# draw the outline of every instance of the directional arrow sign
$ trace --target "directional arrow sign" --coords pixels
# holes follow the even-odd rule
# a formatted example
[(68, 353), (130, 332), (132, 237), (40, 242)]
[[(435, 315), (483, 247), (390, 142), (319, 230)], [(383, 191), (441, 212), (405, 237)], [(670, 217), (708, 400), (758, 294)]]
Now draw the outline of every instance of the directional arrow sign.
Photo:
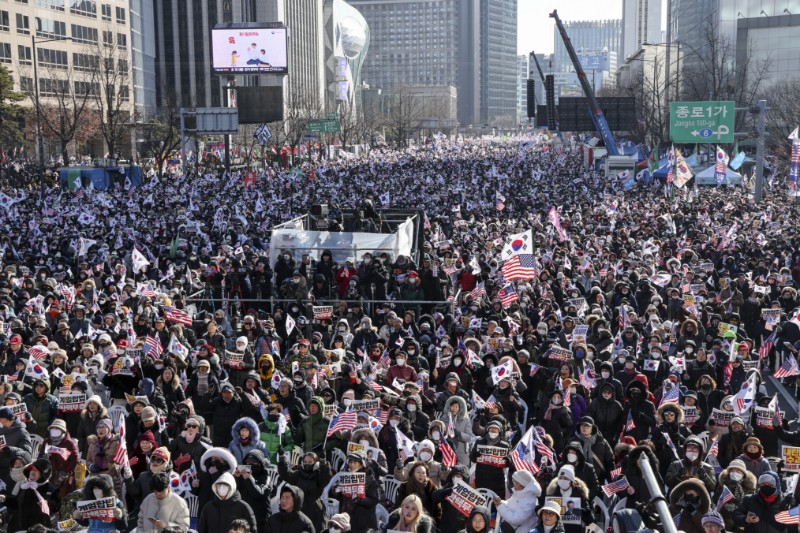
[(722, 144), (734, 142), (735, 108), (735, 101), (700, 101), (698, 102), (673, 102), (670, 106), (670, 139), (676, 143), (688, 143), (711, 142)]

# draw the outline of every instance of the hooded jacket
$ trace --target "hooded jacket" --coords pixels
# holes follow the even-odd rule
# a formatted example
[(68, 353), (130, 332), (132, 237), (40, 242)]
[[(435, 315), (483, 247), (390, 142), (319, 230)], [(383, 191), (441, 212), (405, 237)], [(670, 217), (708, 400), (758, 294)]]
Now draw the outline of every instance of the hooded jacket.
[(304, 495), (302, 490), (289, 484), (285, 484), (277, 497), (280, 499), (281, 495), (285, 493), (290, 493), (295, 503), (292, 512), (288, 512), (281, 510), (271, 516), (268, 522), (268, 526), (267, 530), (271, 533), (311, 533), (315, 531), (315, 527), (309, 518), (301, 511), (304, 501)]
[[(233, 426), (231, 432), (231, 440), (229, 449), (239, 464), (244, 464), (244, 459), (248, 453), (254, 450), (259, 450), (263, 454), (267, 453), (266, 447), (260, 439), (260, 433), (256, 423), (252, 418), (245, 417), (238, 420)], [(250, 431), (249, 442), (246, 444), (242, 444), (239, 432), (242, 427), (246, 427)]]
[[(744, 498), (740, 506), (735, 509), (733, 515), (734, 523), (738, 526), (744, 528), (745, 533), (776, 533), (788, 531), (786, 525), (778, 523), (775, 519), (775, 515), (782, 511), (787, 510), (795, 505), (793, 495), (781, 496), (780, 491), (781, 484), (779, 476), (773, 472), (769, 472), (777, 487), (776, 498), (771, 502), (767, 501), (759, 491)], [(746, 517), (750, 512), (760, 518), (758, 522), (753, 524), (746, 522)]]
[(528, 533), (531, 529), (535, 528), (538, 522), (536, 511), (538, 499), (541, 495), (541, 487), (537, 481), (533, 479), (521, 490), (515, 490), (510, 498), (497, 506), (497, 512), (502, 517), (504, 522), (508, 522), (514, 529), (515, 533)]
[(4, 437), (10, 453), (0, 453), (0, 478), (6, 478), (10, 471), (14, 459), (20, 452), (24, 452), (29, 458), (32, 451), (32, 442), (29, 434), (22, 423), (18, 420), (14, 420), (8, 428), (0, 426), (0, 435)]
[[(14, 487), (7, 499), (9, 507), (17, 510), (10, 519), (9, 530), (13, 531), (26, 530), (35, 524), (50, 525), (50, 515), (41, 511), (39, 503), (39, 498), (33, 491), (37, 491), (43, 499), (47, 498), (48, 483), (52, 472), (50, 462), (46, 459), (39, 459), (25, 467), (23, 471), (25, 478)], [(35, 489), (30, 488), (26, 489), (21, 488), (22, 484), (27, 481), (31, 468), (36, 468), (40, 473), (39, 486)]]
[[(612, 442), (618, 438), (624, 422), (622, 418), (623, 412), (622, 404), (613, 396), (607, 400), (598, 392), (598, 396), (591, 401), (587, 410), (586, 414), (594, 420), (596, 426), (608, 442)], [(608, 388), (613, 392), (617, 391), (612, 383), (605, 383), (597, 387), (601, 393), (603, 388)]]
[[(745, 470), (743, 474), (743, 478), (737, 482), (730, 478), (730, 469), (727, 468), (719, 474), (719, 488), (718, 493), (721, 493), (723, 487), (727, 487), (733, 495), (733, 499), (721, 507), (720, 512), (725, 521), (725, 526), (727, 530), (732, 531), (737, 527), (734, 522), (734, 512), (742, 503), (745, 497), (754, 493), (757, 486), (757, 478), (750, 472)], [(719, 494), (716, 499), (719, 501)]]
[[(556, 467), (556, 473), (564, 464), (570, 464), (574, 467), (575, 476), (583, 481), (589, 489), (589, 498), (591, 502), (597, 494), (600, 485), (596, 471), (593, 465), (585, 460), (582, 446), (579, 442), (575, 441), (569, 443), (564, 449), (562, 456), (562, 462)], [(576, 463), (571, 463), (567, 462), (567, 455), (570, 451), (574, 451), (577, 457)]]
[[(687, 479), (673, 488), (669, 495), (670, 511), (673, 516), (679, 516), (680, 529), (685, 533), (704, 533), (704, 529), (702, 526), (702, 517), (709, 512), (711, 503), (710, 496), (703, 483), (696, 479)], [(688, 489), (691, 489), (699, 494), (699, 501), (695, 502), (688, 502), (683, 498)]]
[[(435, 505), (441, 505), (442, 511), (442, 518), (440, 522), (440, 533), (457, 533), (463, 529), (466, 521), (465, 516), (450, 503), (446, 498), (452, 493), (454, 482), (453, 477), (458, 474), (468, 483), (469, 477), (468, 467), (458, 464), (451, 468), (446, 481), (441, 488), (433, 492), (432, 498)], [(487, 520), (487, 529), (489, 522), (488, 517)]]
[[(705, 447), (702, 441), (696, 437), (691, 437), (684, 443), (683, 458), (675, 461), (669, 467), (665, 481), (668, 487), (673, 488), (677, 486), (680, 482), (693, 477), (698, 479), (703, 482), (708, 493), (713, 492), (716, 486), (716, 478), (713, 467), (708, 463), (702, 460), (705, 456)], [(685, 449), (690, 443), (699, 447), (700, 451), (699, 456), (695, 462), (690, 461), (685, 455)]]
[(268, 474), (267, 470), (269, 463), (260, 450), (252, 450), (246, 456), (243, 463), (251, 465), (251, 471), (249, 476), (235, 476), (237, 487), (243, 500), (249, 504), (254, 511), (259, 531), (263, 531), (271, 510), (270, 501), (270, 494), (272, 490), (272, 479)]
[[(625, 422), (629, 414), (636, 427), (624, 433), (631, 436), (638, 442), (649, 437), (652, 429), (656, 424), (655, 412), (656, 410), (654, 404), (648, 399), (648, 391), (646, 385), (637, 379), (633, 379), (626, 387), (625, 395), (627, 402), (622, 418)], [(640, 394), (638, 400), (632, 399), (632, 390), (639, 390)]]
[[(588, 499), (589, 495), (589, 488), (581, 479), (576, 477), (572, 482), (571, 487), (571, 497), (580, 498), (581, 502), (580, 508), (582, 512), (582, 524), (564, 524), (564, 530), (568, 533), (578, 533), (584, 531), (586, 525), (590, 524), (593, 520), (593, 514), (590, 506), (592, 501)], [(548, 485), (546, 491), (546, 496), (562, 496), (562, 492), (558, 484), (558, 479), (556, 476)]]
[(319, 532), (324, 525), (325, 509), (321, 496), (332, 477), (330, 465), (324, 458), (307, 470), (303, 464), (291, 467), (286, 462), (285, 457), (281, 455), (278, 462), (278, 471), (280, 479), (292, 486), (297, 487), (303, 495), (301, 509)]
[[(320, 452), (323, 445), (326, 441), (327, 430), (331, 420), (323, 415), (325, 404), (324, 400), (320, 397), (313, 397), (308, 405), (315, 404), (319, 407), (317, 414), (308, 414), (298, 427), (295, 434), (296, 440), (296, 444), (300, 446), (307, 452), (311, 451)], [(325, 446), (327, 451), (331, 449), (337, 444), (337, 439), (329, 438)]]
[(148, 533), (160, 533), (161, 529), (156, 527), (148, 518), (153, 518), (164, 521), (168, 527), (177, 526), (184, 530), (188, 530), (190, 526), (190, 513), (185, 499), (173, 492), (171, 490), (163, 500), (158, 500), (155, 494), (151, 493), (144, 499), (140, 507), (138, 518), (137, 532)]
[(225, 485), (229, 488), (227, 497), (223, 500), (215, 494), (209, 504), (202, 507), (198, 525), (198, 533), (215, 533), (226, 531), (234, 519), (243, 519), (248, 522), (251, 531), (256, 531), (256, 522), (253, 510), (248, 504), (241, 499), (241, 495), (236, 488), (236, 480), (230, 472), (225, 472), (213, 485)]
[(472, 436), (472, 430), (469, 418), (469, 413), (466, 401), (460, 396), (454, 395), (446, 400), (442, 416), (442, 421), (447, 429), (450, 418), (450, 408), (453, 403), (457, 403), (460, 408), (458, 413), (453, 419), (453, 425), (454, 431), (453, 436), (448, 439), (457, 455), (459, 463), (467, 466), (470, 464), (469, 455), (469, 446)]

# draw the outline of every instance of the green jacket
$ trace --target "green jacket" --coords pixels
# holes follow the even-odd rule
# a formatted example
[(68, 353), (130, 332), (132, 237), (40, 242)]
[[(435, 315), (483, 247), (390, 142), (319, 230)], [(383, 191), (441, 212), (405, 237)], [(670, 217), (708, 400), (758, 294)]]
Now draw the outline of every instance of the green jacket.
[(266, 455), (270, 462), (274, 463), (279, 448), (282, 447), (287, 451), (291, 451), (294, 446), (294, 442), (290, 424), (287, 423), (286, 431), (281, 435), (278, 434), (278, 423), (267, 420), (258, 425), (260, 432), (260, 439), (265, 444), (267, 451)]
[(42, 397), (38, 397), (33, 393), (29, 393), (23, 398), (23, 402), (27, 405), (27, 410), (37, 425), (35, 433), (43, 438), (47, 438), (49, 434), (49, 425), (55, 420), (58, 411), (59, 401), (55, 396), (45, 393)]

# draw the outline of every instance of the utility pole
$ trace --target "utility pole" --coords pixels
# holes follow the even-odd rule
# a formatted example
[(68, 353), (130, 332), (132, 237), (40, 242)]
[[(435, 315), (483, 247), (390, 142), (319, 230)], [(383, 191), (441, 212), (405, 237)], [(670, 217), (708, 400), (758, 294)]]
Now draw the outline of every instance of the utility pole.
[(757, 141), (756, 164), (756, 178), (754, 194), (754, 200), (757, 206), (762, 201), (763, 193), (764, 148), (765, 126), (765, 116), (767, 109), (766, 104), (766, 100), (759, 100), (757, 107), (752, 108), (752, 112), (758, 114), (757, 127), (758, 137)]

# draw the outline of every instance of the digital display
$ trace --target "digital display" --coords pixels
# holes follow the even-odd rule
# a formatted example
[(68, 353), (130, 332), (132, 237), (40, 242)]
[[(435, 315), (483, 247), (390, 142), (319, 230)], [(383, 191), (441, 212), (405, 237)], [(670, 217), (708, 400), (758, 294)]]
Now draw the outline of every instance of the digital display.
[(284, 74), (288, 73), (287, 40), (287, 28), (214, 28), (212, 32), (212, 65), (214, 72), (222, 74), (234, 74), (273, 73)]

